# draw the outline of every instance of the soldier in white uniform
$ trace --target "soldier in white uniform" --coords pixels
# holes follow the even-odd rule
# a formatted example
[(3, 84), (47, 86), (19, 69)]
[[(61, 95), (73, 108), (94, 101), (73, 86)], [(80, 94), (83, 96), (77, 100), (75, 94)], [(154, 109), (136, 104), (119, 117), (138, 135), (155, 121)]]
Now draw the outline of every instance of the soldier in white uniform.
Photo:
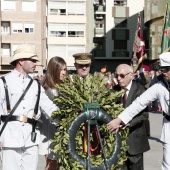
[(111, 131), (118, 130), (121, 124), (125, 125), (137, 114), (141, 111), (151, 102), (157, 100), (159, 100), (160, 103), (162, 108), (164, 117), (163, 118), (163, 124), (162, 129), (161, 140), (163, 143), (163, 153), (162, 170), (170, 170), (170, 90), (170, 61), (170, 52), (167, 52), (163, 53), (159, 56), (161, 69), (162, 69), (162, 79), (157, 83), (151, 87), (140, 96), (128, 107), (115, 119), (108, 123), (108, 127)]
[[(34, 80), (26, 94), (12, 115), (11, 119), (8, 122), (2, 134), (0, 139), (1, 145), (1, 152), (2, 170), (36, 170), (38, 161), (38, 145), (40, 142), (40, 135), (38, 127), (35, 128), (36, 137), (35, 141), (31, 140), (31, 134), (33, 125), (29, 122), (33, 119), (34, 109), (36, 104), (38, 93), (38, 83)], [(28, 44), (21, 44), (15, 51), (12, 59), (10, 64), (16, 67), (12, 72), (5, 75), (4, 76), (7, 84), (9, 96), (10, 106), (12, 110), (13, 108), (20, 97), (23, 93), (31, 79), (31, 77), (27, 74), (33, 73), (36, 67), (36, 62), (39, 60), (34, 48)], [(49, 114), (49, 117), (52, 112), (58, 109), (58, 108), (46, 95), (44, 90), (41, 86), (39, 105), (38, 112), (35, 116), (34, 120), (38, 120), (40, 116), (40, 108), (44, 110), (44, 112)], [(6, 96), (3, 82), (0, 78), (0, 112), (2, 121), (1, 122), (1, 129), (8, 115), (6, 103)]]

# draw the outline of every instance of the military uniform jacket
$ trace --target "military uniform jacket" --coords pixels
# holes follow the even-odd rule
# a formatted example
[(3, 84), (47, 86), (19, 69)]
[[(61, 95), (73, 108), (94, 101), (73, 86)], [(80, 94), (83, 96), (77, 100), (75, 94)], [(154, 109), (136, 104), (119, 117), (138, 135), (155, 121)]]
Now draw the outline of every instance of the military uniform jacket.
[[(148, 118), (148, 115), (147, 108), (145, 109), (144, 107), (144, 110), (140, 112), (140, 114), (134, 117), (129, 123), (129, 135), (127, 141), (127, 145), (129, 146), (128, 153), (132, 155), (134, 155), (148, 151), (150, 148), (148, 139), (145, 127), (145, 120), (149, 119)], [(125, 108), (129, 106), (136, 98), (142, 94), (145, 90), (143, 86), (133, 81), (132, 80), (132, 85), (131, 85), (129, 93), (126, 101)], [(122, 99), (118, 99), (121, 101), (122, 103)]]
[[(136, 115), (147, 106), (152, 101), (159, 100), (163, 111), (168, 115), (170, 116), (169, 110), (170, 102), (169, 96), (169, 92), (162, 81), (160, 81), (151, 87), (140, 96), (128, 107), (118, 116), (122, 121), (126, 124)], [(170, 144), (170, 121), (168, 121), (164, 116), (163, 119), (163, 124), (161, 136), (161, 142), (162, 140), (165, 144), (166, 143)], [(156, 126), (155, 128), (157, 128)]]
[[(1, 136), (0, 140), (2, 143), (3, 147), (23, 147), (23, 146), (27, 147), (35, 145), (40, 143), (40, 135), (39, 130), (37, 127), (36, 130), (37, 135), (36, 140), (34, 144), (31, 140), (32, 124), (16, 121), (9, 121), (6, 126)], [(6, 82), (7, 82), (9, 97), (11, 108), (11, 109), (15, 106), (16, 102), (17, 102), (30, 81), (31, 77), (27, 75), (24, 75), (20, 73), (16, 70), (13, 71), (5, 75)], [(37, 99), (38, 91), (38, 85), (36, 81), (33, 81), (33, 82), (25, 96), (18, 106), (13, 114), (13, 115), (20, 116), (26, 116), (30, 118), (33, 118), (34, 110)], [(39, 104), (39, 108), (38, 113), (36, 119), (40, 119), (39, 118), (41, 114), (40, 111), (40, 106), (44, 111), (44, 112), (50, 115), (54, 111), (58, 109), (58, 107), (47, 97), (43, 88), (41, 87), (40, 99)], [(0, 114), (3, 115), (7, 115), (6, 100), (5, 92), (4, 87), (2, 80), (0, 80)], [(2, 121), (1, 124), (0, 128), (2, 127), (3, 123)]]

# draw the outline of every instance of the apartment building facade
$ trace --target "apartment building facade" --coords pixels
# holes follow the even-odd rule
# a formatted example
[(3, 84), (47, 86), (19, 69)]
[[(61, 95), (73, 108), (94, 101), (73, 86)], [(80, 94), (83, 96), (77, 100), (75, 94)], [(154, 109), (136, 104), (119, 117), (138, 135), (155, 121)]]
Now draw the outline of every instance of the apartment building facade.
[(1, 19), (0, 50), (1, 54), (0, 59), (0, 69), (2, 74), (13, 69), (9, 64), (12, 55), (18, 44), (25, 43), (33, 44), (40, 58), (36, 72), (42, 75), (42, 71), (46, 66), (51, 57), (56, 56), (63, 57), (67, 63), (68, 69), (74, 70), (74, 60), (72, 56), (74, 53), (89, 52), (93, 53), (92, 71), (99, 71), (105, 65), (107, 66), (107, 70), (113, 71), (119, 63), (130, 63), (133, 43), (137, 22), (137, 16), (139, 11), (143, 17), (144, 0), (135, 1), (137, 0), (85, 0), (0, 0), (0, 21)]
[[(143, 14), (144, 2), (143, 0), (113, 0), (109, 1), (99, 0), (99, 6), (97, 10), (95, 10), (95, 27), (93, 55), (94, 55), (95, 70), (101, 71), (100, 70), (100, 68), (104, 67), (106, 65), (108, 71), (114, 71), (117, 65), (121, 63), (125, 63), (130, 64), (131, 59), (132, 55), (133, 44), (136, 28), (137, 30), (137, 17), (139, 12), (141, 16), (141, 18), (143, 18)], [(101, 5), (102, 7), (104, 3), (105, 11), (101, 11)], [(100, 32), (100, 37), (97, 33)], [(100, 22), (100, 29), (98, 26)], [(143, 21), (143, 19), (141, 24), (142, 26)]]
[[(72, 55), (73, 53), (82, 52), (90, 52), (93, 54), (93, 58), (92, 67), (93, 71), (100, 71), (100, 68), (106, 65), (111, 68), (116, 67), (116, 63), (118, 64), (124, 60), (129, 63), (131, 56), (129, 51), (132, 50), (133, 40), (137, 22), (137, 13), (143, 11), (144, 0), (139, 0), (142, 2), (140, 7), (133, 9), (132, 7), (136, 1), (120, 0), (118, 1), (114, 0), (110, 1), (102, 0), (96, 0), (92, 1), (86, 0), (77, 0), (79, 1), (71, 0), (48, 0), (48, 12), (47, 16), (48, 32), (47, 42), (48, 50), (48, 59), (55, 55), (53, 54), (63, 57), (67, 62), (68, 67), (72, 67), (74, 61)], [(52, 30), (57, 30), (54, 35), (51, 34)], [(130, 30), (130, 26), (132, 27), (132, 31)], [(128, 44), (130, 40), (131, 45)], [(130, 19), (131, 16), (134, 19)], [(136, 3), (137, 7), (139, 5)]]
[(92, 7), (91, 1), (83, 0), (48, 0), (47, 7), (47, 60), (54, 56), (59, 56), (63, 58), (64, 58), (67, 63), (68, 69), (75, 69), (74, 66), (74, 58), (71, 56), (76, 53), (91, 52), (92, 46), (93, 34), (91, 31), (93, 28), (93, 19), (91, 19), (91, 17), (93, 18), (92, 10), (91, 10), (93, 6)]
[(45, 0), (9, 0), (11, 1), (5, 0), (1, 0), (0, 3), (0, 10), (1, 8), (0, 15), (1, 30), (0, 39), (0, 55), (1, 53), (0, 62), (0, 66), (1, 74), (3, 74), (12, 70), (13, 69), (9, 64), (10, 61), (14, 51), (19, 44), (24, 43), (33, 44), (31, 45), (35, 46), (37, 52), (40, 59), (40, 62), (38, 62), (36, 70), (37, 73), (42, 74), (42, 66), (45, 65), (46, 53), (46, 16), (45, 14), (46, 6)]

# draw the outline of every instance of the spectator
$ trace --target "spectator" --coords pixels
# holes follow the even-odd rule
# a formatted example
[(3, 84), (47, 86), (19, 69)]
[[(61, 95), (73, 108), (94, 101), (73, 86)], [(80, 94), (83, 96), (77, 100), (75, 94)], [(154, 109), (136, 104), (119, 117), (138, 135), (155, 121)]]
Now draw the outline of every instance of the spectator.
[[(124, 170), (135, 170), (139, 169), (142, 170), (144, 169), (143, 160), (143, 153), (149, 150), (150, 149), (146, 131), (145, 128), (145, 120), (149, 119), (148, 118), (148, 115), (147, 108), (142, 111), (141, 111), (139, 115), (132, 119), (127, 126), (129, 126), (129, 135), (127, 141), (128, 148), (127, 155), (127, 160), (122, 168)], [(125, 64), (120, 64), (116, 69), (116, 75), (118, 82), (118, 86), (113, 86), (115, 87), (113, 88), (117, 90), (119, 85), (119, 88), (120, 87), (125, 90), (125, 93), (119, 101), (120, 103), (122, 100), (123, 105), (125, 108), (129, 106), (135, 99), (145, 91), (145, 88), (141, 85), (140, 84), (133, 81), (134, 76), (133, 74), (133, 70), (129, 65)]]
[[(59, 166), (57, 163), (57, 154), (53, 153), (54, 147), (50, 140), (53, 139), (56, 131), (55, 123), (59, 121), (57, 120), (54, 121), (46, 115), (42, 115), (41, 119), (43, 120), (42, 130), (41, 132), (42, 144), (39, 145), (39, 154), (41, 155), (45, 155), (46, 161), (46, 165), (45, 170), (59, 170)], [(66, 63), (63, 58), (59, 57), (54, 57), (52, 58), (51, 58), (48, 64), (47, 71), (43, 81), (42, 84), (45, 90), (45, 92), (49, 98), (49, 99), (53, 101), (56, 96), (57, 98), (59, 94), (58, 91), (55, 86), (57, 84), (62, 83), (63, 80), (66, 75)]]

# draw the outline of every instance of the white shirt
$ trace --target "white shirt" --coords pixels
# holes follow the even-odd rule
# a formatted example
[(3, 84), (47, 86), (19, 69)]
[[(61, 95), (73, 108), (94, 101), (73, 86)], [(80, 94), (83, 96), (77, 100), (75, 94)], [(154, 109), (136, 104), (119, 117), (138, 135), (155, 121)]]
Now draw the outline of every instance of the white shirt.
[[(151, 87), (140, 96), (128, 107), (118, 116), (122, 121), (126, 124), (136, 115), (146, 107), (152, 101), (159, 100), (163, 111), (168, 115), (170, 116), (169, 109), (170, 104), (169, 97), (169, 92), (161, 81)], [(166, 120), (163, 116), (163, 122), (161, 138), (162, 141), (170, 144), (170, 121)]]
[[(125, 92), (128, 98), (128, 96), (129, 92), (132, 85), (132, 79), (126, 88), (126, 92)], [(123, 95), (124, 95), (124, 94), (123, 93)]]
[[(37, 136), (34, 144), (31, 140), (32, 124), (16, 121), (11, 121), (9, 122), (8, 122), (3, 132), (1, 137), (1, 141), (4, 147), (21, 147), (26, 146), (26, 147), (38, 144), (40, 143), (39, 129), (36, 129)], [(30, 81), (30, 76), (21, 74), (16, 70), (12, 71), (12, 72), (5, 75), (6, 82), (7, 82), (9, 97), (11, 109), (13, 108), (27, 86)], [(33, 82), (25, 96), (18, 106), (13, 114), (14, 115), (20, 116), (24, 115), (30, 118), (32, 118), (33, 117), (35, 105), (37, 100), (38, 90), (38, 85), (36, 81), (33, 81)], [(41, 114), (40, 109), (40, 107), (50, 116), (52, 112), (58, 109), (58, 107), (47, 97), (43, 88), (41, 87), (39, 106), (38, 115), (37, 113), (36, 119), (40, 119), (39, 118)], [(6, 99), (3, 82), (0, 79), (0, 114), (3, 115), (7, 115), (6, 103)], [(2, 126), (3, 122), (2, 124), (1, 122), (1, 128)]]

